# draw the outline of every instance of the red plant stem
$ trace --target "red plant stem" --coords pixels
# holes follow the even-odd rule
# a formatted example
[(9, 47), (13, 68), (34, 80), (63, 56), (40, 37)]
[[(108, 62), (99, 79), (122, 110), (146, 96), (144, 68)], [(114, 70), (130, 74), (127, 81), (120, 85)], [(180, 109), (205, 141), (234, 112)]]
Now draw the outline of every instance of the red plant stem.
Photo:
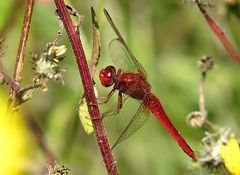
[(34, 0), (28, 0), (23, 23), (21, 36), (19, 44), (18, 53), (17, 55), (15, 68), (14, 77), (15, 80), (20, 81), (21, 79), (21, 74), (23, 67), (24, 55), (25, 57), (26, 43), (28, 38), (28, 34), (29, 32), (32, 15), (34, 3)]
[[(23, 22), (22, 31), (19, 43), (18, 52), (17, 54), (15, 68), (13, 76), (16, 81), (19, 82), (22, 80), (21, 75), (23, 67), (24, 59), (25, 55), (26, 45), (28, 37), (32, 15), (34, 3), (34, 0), (28, 0), (27, 2), (24, 19)], [(10, 99), (14, 100), (16, 93), (14, 89), (13, 89), (11, 93)]]
[(74, 27), (63, 0), (54, 0), (57, 8), (58, 8), (59, 12), (59, 14), (64, 25), (70, 41), (71, 43), (72, 48), (74, 52), (79, 70), (81, 77), (86, 98), (90, 115), (93, 123), (95, 134), (101, 153), (103, 157), (108, 174), (114, 175), (118, 175), (118, 171), (115, 165), (115, 161), (114, 161), (106, 135), (101, 121), (100, 114), (100, 113), (94, 93), (93, 85), (91, 77), (89, 71), (86, 59), (80, 38), (78, 34), (75, 31)]
[(217, 36), (229, 54), (232, 58), (234, 60), (239, 64), (240, 64), (240, 58), (237, 53), (234, 49), (233, 47), (224, 33), (221, 29), (211, 18), (208, 14), (207, 12), (201, 4), (197, 1), (197, 6), (198, 4), (199, 9), (204, 16), (212, 30)]

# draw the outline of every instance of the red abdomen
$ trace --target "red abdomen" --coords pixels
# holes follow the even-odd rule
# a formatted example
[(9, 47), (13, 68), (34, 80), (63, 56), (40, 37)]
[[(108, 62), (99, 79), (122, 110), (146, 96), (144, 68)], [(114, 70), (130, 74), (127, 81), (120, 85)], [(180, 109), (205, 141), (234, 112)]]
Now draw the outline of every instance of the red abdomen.
[(145, 104), (156, 117), (164, 127), (171, 135), (177, 142), (182, 149), (187, 154), (194, 160), (196, 159), (195, 154), (193, 151), (180, 134), (180, 133), (175, 127), (170, 120), (166, 114), (160, 102), (157, 97), (151, 94), (152, 95), (147, 96), (145, 100)]

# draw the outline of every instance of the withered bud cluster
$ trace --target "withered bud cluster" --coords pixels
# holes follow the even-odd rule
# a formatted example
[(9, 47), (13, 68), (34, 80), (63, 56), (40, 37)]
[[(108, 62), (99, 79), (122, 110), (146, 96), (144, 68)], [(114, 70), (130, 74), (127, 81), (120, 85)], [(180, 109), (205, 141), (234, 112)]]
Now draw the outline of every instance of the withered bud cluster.
[(206, 118), (200, 111), (196, 111), (189, 113), (187, 117), (187, 122), (191, 127), (196, 128), (200, 128), (205, 124)]
[(70, 169), (64, 166), (65, 165), (60, 166), (56, 161), (54, 165), (52, 165), (48, 164), (47, 167), (48, 171), (47, 175), (68, 175), (70, 170)]
[(35, 70), (34, 81), (36, 83), (42, 83), (42, 84), (46, 83), (46, 81), (50, 79), (50, 80), (59, 81), (59, 80), (63, 83), (64, 83), (62, 74), (65, 70), (60, 68), (59, 63), (65, 58), (65, 54), (67, 50), (68, 49), (64, 46), (66, 45), (58, 46), (54, 45), (54, 43), (50, 42), (51, 43), (47, 43), (45, 49), (42, 51), (40, 55), (34, 54), (32, 56), (34, 67), (33, 69)]
[(209, 56), (203, 56), (203, 57), (199, 59), (197, 63), (198, 67), (201, 71), (203, 73), (207, 72), (207, 71), (212, 69), (214, 65), (214, 63), (211, 57)]
[(203, 166), (206, 166), (213, 169), (216, 168), (221, 167), (219, 166), (223, 165), (223, 160), (220, 154), (220, 149), (222, 145), (222, 144), (226, 144), (230, 137), (230, 129), (228, 128), (222, 128), (216, 133), (210, 133), (206, 132), (205, 135), (205, 136), (202, 140), (202, 144), (203, 148), (201, 154), (200, 152), (199, 161)]

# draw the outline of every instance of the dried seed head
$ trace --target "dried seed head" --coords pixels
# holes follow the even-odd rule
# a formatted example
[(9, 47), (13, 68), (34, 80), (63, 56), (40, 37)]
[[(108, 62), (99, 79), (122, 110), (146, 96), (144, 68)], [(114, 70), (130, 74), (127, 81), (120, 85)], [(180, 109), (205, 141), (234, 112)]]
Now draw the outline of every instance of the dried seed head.
[(210, 133), (206, 132), (205, 135), (205, 136), (202, 140), (202, 152), (198, 160), (201, 164), (208, 167), (212, 169), (217, 168), (222, 165), (223, 165), (223, 160), (221, 155), (220, 154), (221, 147), (226, 144), (230, 137), (230, 129), (226, 128), (220, 128), (220, 130), (218, 132), (214, 133)]
[(63, 57), (65, 54), (67, 50), (66, 46), (64, 45), (60, 46), (56, 46), (54, 45), (50, 47), (48, 51), (48, 55), (54, 54), (55, 58), (54, 59), (58, 58), (59, 57), (63, 58)]
[(36, 63), (36, 67), (35, 69), (36, 73), (37, 73), (44, 76), (44, 77), (48, 77), (48, 78), (52, 79), (54, 74), (53, 66), (51, 62), (47, 60), (42, 57), (43, 58), (41, 58), (37, 61), (36, 61), (35, 65)]
[(37, 61), (39, 59), (37, 54), (32, 53), (32, 59), (33, 61)]
[(62, 72), (66, 71), (65, 70), (60, 68), (59, 62), (63, 60), (65, 58), (64, 56), (67, 50), (67, 49), (64, 45), (60, 46), (57, 46), (55, 45), (51, 42), (50, 42), (46, 44), (45, 48), (40, 55), (33, 55), (34, 67), (35, 73), (34, 82), (45, 82), (50, 79), (50, 80), (54, 80), (56, 81), (61, 80), (62, 83), (63, 81), (63, 77)]
[(66, 53), (67, 49), (65, 45), (64, 45), (57, 47), (55, 46), (56, 57), (58, 57), (62, 56)]
[(211, 57), (207, 56), (204, 56), (200, 58), (197, 62), (197, 64), (199, 68), (201, 71), (202, 72), (204, 73), (211, 69), (212, 69), (212, 68), (214, 64), (214, 63)]
[(197, 111), (195, 111), (190, 113), (189, 113), (187, 117), (187, 122), (191, 127), (196, 128), (201, 128), (204, 124), (206, 120), (205, 116), (207, 115), (203, 115), (201, 112)]
[(64, 166), (65, 165), (60, 166), (56, 161), (54, 164), (55, 165), (47, 164), (48, 174), (51, 175), (68, 175), (70, 170), (70, 169)]

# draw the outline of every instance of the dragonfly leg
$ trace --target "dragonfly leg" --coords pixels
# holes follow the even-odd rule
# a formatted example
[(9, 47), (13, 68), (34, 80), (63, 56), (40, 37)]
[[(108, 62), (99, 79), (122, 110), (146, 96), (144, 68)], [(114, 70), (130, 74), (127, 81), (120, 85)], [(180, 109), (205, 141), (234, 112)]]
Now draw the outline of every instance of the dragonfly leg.
[(115, 91), (115, 89), (112, 89), (109, 94), (105, 97), (97, 97), (98, 104), (104, 104), (108, 102), (114, 93)]
[(119, 90), (118, 96), (118, 100), (116, 108), (111, 108), (102, 114), (102, 119), (103, 119), (108, 116), (112, 116), (118, 114), (122, 108), (122, 94)]

